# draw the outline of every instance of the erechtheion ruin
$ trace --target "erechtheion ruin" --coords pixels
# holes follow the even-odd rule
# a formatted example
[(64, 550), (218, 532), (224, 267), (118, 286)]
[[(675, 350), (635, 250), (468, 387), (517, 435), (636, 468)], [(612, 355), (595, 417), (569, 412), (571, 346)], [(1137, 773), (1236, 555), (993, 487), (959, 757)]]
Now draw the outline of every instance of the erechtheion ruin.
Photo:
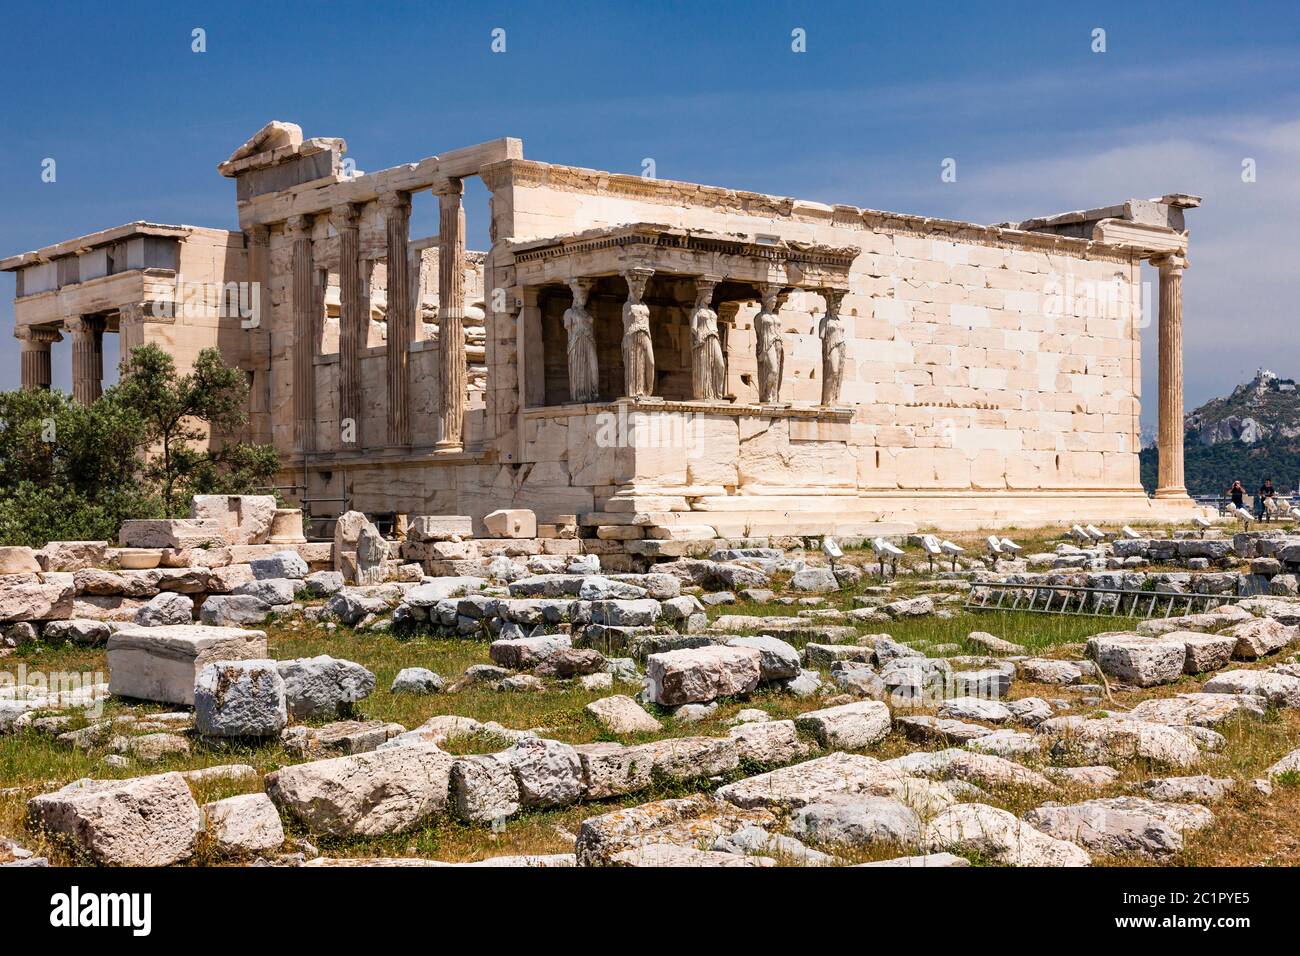
[[(670, 554), (673, 541), (702, 535), (877, 534), (925, 525), (953, 528), (1169, 518), (1192, 513), (1182, 478), (1181, 282), (1188, 244), (1183, 212), (1200, 201), (1182, 193), (1015, 223), (978, 225), (525, 160), (520, 139), (500, 139), (369, 174), (353, 170), (341, 138), (304, 138), (297, 125), (271, 122), (217, 168), (235, 183), (240, 231), (136, 222), (5, 259), (0, 267), (17, 275), (16, 321), (24, 387), (50, 387), (52, 342), (71, 337), (73, 394), (84, 403), (101, 393), (104, 333), (118, 333), (123, 347), (158, 342), (184, 364), (214, 345), (252, 384), (247, 438), (274, 444), (282, 458), (281, 490), (323, 522), (350, 508), (376, 515), (470, 515), (476, 523), (496, 508), (532, 508), (540, 522), (602, 527), (634, 555)], [(1142, 262), (1158, 267), (1160, 488), (1150, 499), (1138, 482)], [(490, 194), (489, 250), (467, 252), (463, 183), (478, 176)], [(410, 235), (412, 195), (435, 195), (441, 220), (435, 237)]]

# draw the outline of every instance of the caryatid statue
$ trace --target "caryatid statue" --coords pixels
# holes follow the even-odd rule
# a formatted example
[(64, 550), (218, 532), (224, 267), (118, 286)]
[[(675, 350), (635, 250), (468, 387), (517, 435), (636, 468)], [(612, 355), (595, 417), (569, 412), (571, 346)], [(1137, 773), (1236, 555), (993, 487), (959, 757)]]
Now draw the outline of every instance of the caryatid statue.
[(567, 335), (567, 351), (570, 397), (573, 402), (591, 402), (596, 400), (599, 392), (597, 351), (594, 339), (594, 321), (586, 306), (593, 280), (589, 278), (576, 278), (569, 281), (574, 303), (564, 313), (563, 320)]
[(784, 358), (783, 340), (777, 313), (784, 298), (781, 285), (772, 283), (763, 283), (758, 286), (761, 298), (761, 308), (755, 319), (759, 396), (760, 403), (773, 404), (778, 402), (783, 374)]
[(711, 400), (723, 398), (726, 391), (726, 367), (718, 327), (718, 315), (710, 306), (717, 280), (708, 278), (696, 278), (695, 283), (696, 299), (690, 322), (692, 341), (692, 390), (694, 399)]
[(641, 300), (647, 283), (653, 272), (650, 268), (627, 269), (623, 274), (628, 284), (628, 298), (622, 309), (623, 334), (622, 345), (626, 396), (634, 398), (652, 395), (655, 377), (655, 368), (649, 318), (649, 308)]
[(843, 380), (846, 347), (844, 323), (839, 313), (840, 304), (845, 293), (839, 290), (823, 289), (821, 293), (826, 302), (826, 313), (819, 322), (819, 332), (822, 342), (822, 381), (821, 404), (825, 406), (834, 405), (838, 402)]

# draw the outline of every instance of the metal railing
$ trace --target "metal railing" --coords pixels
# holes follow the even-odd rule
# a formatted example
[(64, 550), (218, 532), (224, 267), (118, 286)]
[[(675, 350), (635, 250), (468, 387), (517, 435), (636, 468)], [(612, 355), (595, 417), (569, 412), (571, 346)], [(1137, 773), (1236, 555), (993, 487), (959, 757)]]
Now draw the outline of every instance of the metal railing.
[(974, 585), (968, 594), (963, 610), (1068, 614), (1093, 616), (1168, 617), (1207, 611), (1220, 606), (1242, 600), (1240, 595), (1158, 592), (1133, 589), (998, 582)]

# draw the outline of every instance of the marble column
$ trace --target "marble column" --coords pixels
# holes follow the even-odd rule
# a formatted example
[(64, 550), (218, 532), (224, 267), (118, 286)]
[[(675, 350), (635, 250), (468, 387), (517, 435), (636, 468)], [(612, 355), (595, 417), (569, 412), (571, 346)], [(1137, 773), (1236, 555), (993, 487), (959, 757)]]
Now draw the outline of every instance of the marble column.
[(655, 364), (649, 317), (649, 307), (641, 301), (646, 287), (654, 269), (644, 268), (631, 268), (622, 273), (628, 285), (628, 298), (622, 309), (623, 334), (622, 345), (626, 396), (633, 398), (647, 397), (653, 394), (655, 379)]
[(465, 220), (462, 201), (463, 185), (460, 180), (452, 180), (450, 186), (438, 192), (440, 212), (439, 241), (439, 354), (441, 386), (438, 449), (451, 450), (463, 447), (463, 430), (467, 383), (464, 331)]
[(292, 291), (294, 335), (293, 340), (293, 375), (294, 449), (296, 453), (305, 454), (315, 451), (315, 372), (316, 332), (319, 322), (316, 314), (315, 271), (311, 233), (313, 224), (313, 217), (300, 215), (288, 219), (285, 232), (292, 242)]
[(784, 348), (778, 314), (785, 297), (782, 286), (775, 283), (760, 283), (758, 287), (761, 299), (760, 310), (754, 321), (758, 380), (759, 402), (763, 404), (778, 404), (784, 369)]
[(826, 302), (826, 313), (819, 323), (818, 330), (822, 343), (822, 366), (821, 405), (832, 406), (838, 403), (842, 386), (846, 348), (844, 323), (839, 313), (841, 303), (845, 294), (843, 290), (821, 289), (821, 294)]
[(1152, 259), (1152, 264), (1158, 268), (1160, 281), (1158, 359), (1158, 475), (1156, 497), (1185, 497), (1184, 476), (1183, 360), (1182, 349), (1182, 302), (1181, 281), (1188, 260), (1178, 253)]
[(15, 335), (21, 342), (21, 387), (25, 390), (50, 390), (52, 382), (51, 345), (57, 341), (61, 341), (62, 337), (57, 329), (28, 326), (16, 328)]
[(720, 280), (715, 276), (700, 276), (695, 279), (695, 303), (690, 319), (692, 350), (692, 397), (698, 400), (719, 400), (726, 394), (726, 372), (724, 355), (718, 325), (718, 315), (711, 306), (714, 291)]
[(339, 236), (340, 319), (339, 328), (339, 412), (340, 446), (346, 448), (360, 448), (360, 427), (362, 403), (361, 355), (365, 348), (369, 318), (364, 296), (359, 244), (359, 217), (356, 208), (349, 203), (333, 207), (331, 220)]
[(102, 351), (103, 319), (93, 316), (80, 316), (65, 320), (64, 329), (72, 337), (72, 393), (74, 400), (83, 405), (89, 405), (102, 395), (103, 363)]
[(385, 211), (387, 246), (386, 265), (387, 277), (387, 439), (390, 446), (409, 446), (412, 441), (410, 409), (410, 345), (414, 341), (415, 319), (409, 279), (409, 235), (410, 197), (403, 193), (391, 193), (381, 197), (380, 201)]

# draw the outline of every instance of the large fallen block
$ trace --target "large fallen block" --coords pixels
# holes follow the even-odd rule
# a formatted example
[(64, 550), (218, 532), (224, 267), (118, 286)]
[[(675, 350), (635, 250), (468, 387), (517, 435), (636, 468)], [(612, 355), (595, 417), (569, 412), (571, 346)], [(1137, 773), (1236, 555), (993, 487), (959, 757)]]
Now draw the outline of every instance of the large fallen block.
[(760, 680), (762, 654), (754, 648), (713, 645), (650, 655), (647, 659), (647, 674), (651, 701), (662, 705), (673, 706), (692, 702), (706, 703), (720, 697), (746, 694), (754, 690)]
[(194, 704), (194, 687), (199, 673), (207, 663), (268, 658), (266, 634), (261, 631), (199, 625), (174, 625), (148, 628), (135, 627), (119, 630), (110, 637), (107, 646), (107, 658), (110, 675), (110, 693), (116, 696), (168, 703), (190, 705)]
[(182, 775), (172, 772), (158, 775), (118, 780), (80, 779), (55, 792), (35, 797), (28, 802), (28, 816), (33, 824), (63, 836), (104, 864), (126, 866), (166, 866), (188, 858), (194, 851), (196, 838), (203, 828), (203, 815)]
[(444, 810), (448, 803), (450, 772), (455, 758), (429, 745), (411, 745), (296, 765), (266, 775), (266, 791), (279, 808), (293, 816), (312, 831), (334, 836), (380, 836), (408, 831)]
[(16, 575), (0, 579), (0, 622), (58, 620), (65, 620), (73, 617), (75, 590), (72, 574), (56, 575), (51, 573), (43, 575), (30, 574)]
[(1134, 635), (1099, 635), (1087, 641), (1087, 656), (1097, 662), (1103, 672), (1127, 684), (1142, 687), (1150, 687), (1174, 682), (1183, 675), (1186, 656), (1185, 646), (1182, 642)]
[(890, 709), (882, 702), (873, 700), (856, 702), (799, 714), (793, 719), (797, 728), (815, 738), (818, 744), (825, 749), (861, 749), (876, 743), (888, 734), (891, 726)]
[(1025, 822), (1049, 836), (1079, 844), (1091, 852), (1108, 856), (1137, 855), (1152, 857), (1164, 857), (1183, 849), (1185, 836), (1213, 823), (1214, 817), (1210, 810), (1195, 804), (1162, 802), (1136, 797), (1116, 797), (1060, 806), (1045, 806), (1029, 811), (1024, 817)]

